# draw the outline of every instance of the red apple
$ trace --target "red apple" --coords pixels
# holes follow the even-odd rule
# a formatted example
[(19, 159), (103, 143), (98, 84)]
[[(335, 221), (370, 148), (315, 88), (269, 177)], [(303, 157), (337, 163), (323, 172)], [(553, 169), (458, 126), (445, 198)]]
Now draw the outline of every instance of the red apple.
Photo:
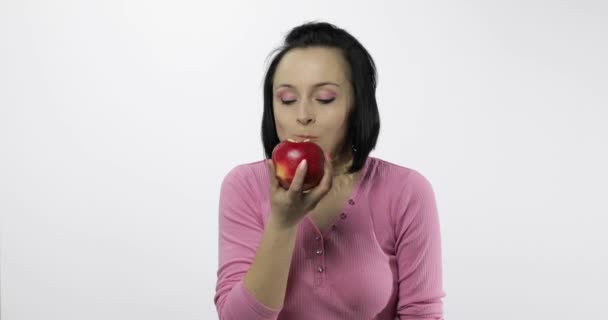
[(308, 139), (300, 142), (289, 139), (279, 143), (273, 150), (272, 154), (272, 158), (275, 169), (275, 173), (280, 185), (285, 189), (289, 189), (296, 172), (297, 167), (303, 159), (307, 159), (307, 171), (301, 191), (306, 191), (311, 189), (318, 185), (323, 177), (324, 173), (325, 156), (320, 146)]

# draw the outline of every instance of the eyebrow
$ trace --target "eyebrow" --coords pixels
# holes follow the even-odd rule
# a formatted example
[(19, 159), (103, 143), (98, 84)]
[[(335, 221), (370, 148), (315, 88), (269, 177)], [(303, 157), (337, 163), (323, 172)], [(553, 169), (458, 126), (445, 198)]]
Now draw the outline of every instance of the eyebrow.
[[(332, 82), (323, 82), (312, 85), (314, 88), (326, 85), (333, 85), (339, 87), (341, 87), (337, 84)], [(289, 84), (281, 84), (277, 86), (276, 86), (274, 90), (275, 90), (282, 87), (294, 88), (294, 86)]]

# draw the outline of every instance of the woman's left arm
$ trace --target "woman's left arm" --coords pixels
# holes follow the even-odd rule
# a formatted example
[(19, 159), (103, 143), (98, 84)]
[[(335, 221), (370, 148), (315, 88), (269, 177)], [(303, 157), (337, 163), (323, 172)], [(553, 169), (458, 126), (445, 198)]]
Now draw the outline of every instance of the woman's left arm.
[(443, 291), (442, 276), (442, 261), (440, 227), (435, 196), (431, 184), (423, 175), (413, 169), (406, 178), (406, 185), (400, 199), (403, 203), (400, 210), (396, 212), (394, 218), (396, 237), (396, 251), (399, 289), (397, 307), (397, 316), (399, 320), (443, 320), (443, 304), (442, 299), (447, 294)]

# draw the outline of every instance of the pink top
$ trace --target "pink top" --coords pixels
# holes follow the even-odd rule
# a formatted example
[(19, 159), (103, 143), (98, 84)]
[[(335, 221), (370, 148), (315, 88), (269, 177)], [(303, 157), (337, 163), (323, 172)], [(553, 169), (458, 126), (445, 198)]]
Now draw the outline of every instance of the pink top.
[(254, 258), (270, 212), (268, 167), (263, 161), (236, 166), (225, 177), (221, 186), (219, 205), (219, 261), (216, 290), (214, 301), (221, 320), (306, 319), (390, 319), (443, 320), (443, 310), (442, 265), (440, 227), (434, 192), (428, 180), (420, 172), (369, 156), (355, 187), (332, 228), (322, 235), (309, 217), (305, 217), (299, 224), (284, 303), (280, 309), (269, 308), (257, 301), (243, 285), (243, 279)]

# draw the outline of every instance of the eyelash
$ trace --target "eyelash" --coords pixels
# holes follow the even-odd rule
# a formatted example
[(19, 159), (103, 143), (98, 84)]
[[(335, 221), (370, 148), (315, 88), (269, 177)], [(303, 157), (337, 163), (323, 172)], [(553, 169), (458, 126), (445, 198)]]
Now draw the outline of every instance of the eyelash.
[[(335, 99), (336, 98), (332, 98), (330, 99), (325, 100), (321, 99), (316, 99), (322, 104), (328, 104), (334, 101)], [(290, 105), (296, 101), (297, 100), (289, 100), (287, 101), (281, 100), (281, 103), (285, 105)]]

